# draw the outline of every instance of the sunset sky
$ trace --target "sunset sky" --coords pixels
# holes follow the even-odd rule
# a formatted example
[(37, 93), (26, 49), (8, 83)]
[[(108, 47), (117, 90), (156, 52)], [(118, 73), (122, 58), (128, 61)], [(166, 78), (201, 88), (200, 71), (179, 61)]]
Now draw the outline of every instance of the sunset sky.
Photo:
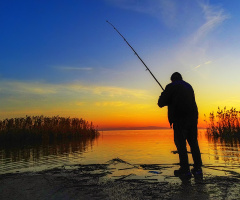
[(38, 115), (52, 116), (79, 117), (91, 121), (100, 129), (122, 127), (141, 127), (150, 126), (169, 127), (167, 119), (167, 108), (161, 109), (156, 104), (162, 90), (124, 41), (106, 21), (110, 21), (130, 43), (164, 87), (169, 83), (171, 74), (176, 71), (180, 72), (185, 80), (193, 86), (199, 110), (199, 126), (204, 127), (204, 115), (217, 110), (218, 106), (230, 108), (234, 107), (239, 110), (240, 96), (240, 0), (234, 0), (128, 0), (20, 0), (0, 0), (0, 119)]

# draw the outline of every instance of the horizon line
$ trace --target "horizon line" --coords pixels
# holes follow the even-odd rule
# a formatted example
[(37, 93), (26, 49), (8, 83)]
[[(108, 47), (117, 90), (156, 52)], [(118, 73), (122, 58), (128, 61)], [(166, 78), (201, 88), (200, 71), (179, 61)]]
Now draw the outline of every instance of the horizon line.
[[(169, 126), (169, 127), (150, 126), (145, 126), (147, 127), (114, 127), (102, 128), (97, 131), (113, 131), (117, 130), (115, 131), (120, 130), (153, 130), (168, 129), (174, 129)], [(198, 127), (198, 129), (207, 129), (204, 127)]]

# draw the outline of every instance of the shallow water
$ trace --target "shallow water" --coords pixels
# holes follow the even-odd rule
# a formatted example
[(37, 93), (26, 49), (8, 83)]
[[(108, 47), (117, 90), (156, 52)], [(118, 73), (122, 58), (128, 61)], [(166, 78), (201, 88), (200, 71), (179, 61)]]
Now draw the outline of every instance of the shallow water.
[[(160, 130), (133, 130), (107, 131), (101, 132), (100, 137), (94, 140), (87, 140), (70, 142), (58, 143), (60, 144), (30, 146), (5, 148), (0, 149), (0, 174), (13, 172), (36, 171), (57, 167), (78, 164), (91, 164), (106, 163), (114, 158), (119, 158), (131, 164), (158, 164), (179, 167), (175, 164), (179, 163), (178, 154), (175, 153), (176, 149), (173, 140), (173, 133), (171, 129), (162, 129)], [(199, 144), (202, 155), (202, 158), (204, 166), (204, 173), (207, 175), (221, 175), (240, 174), (239, 155), (240, 146), (237, 140), (226, 141), (214, 140), (206, 136), (204, 129), (199, 129)], [(193, 162), (190, 153), (189, 156), (189, 161), (191, 165)], [(187, 150), (190, 151), (189, 145)]]

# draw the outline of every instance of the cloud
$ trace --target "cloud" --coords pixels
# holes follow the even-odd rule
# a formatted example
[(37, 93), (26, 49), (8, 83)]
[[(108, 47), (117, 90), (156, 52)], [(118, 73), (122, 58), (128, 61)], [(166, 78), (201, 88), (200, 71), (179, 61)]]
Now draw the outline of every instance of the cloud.
[(101, 102), (95, 102), (95, 105), (101, 107), (105, 106), (110, 107), (119, 107), (129, 105), (129, 103), (120, 101), (105, 101)]
[(205, 23), (199, 27), (199, 28), (195, 33), (193, 39), (194, 44), (204, 37), (218, 26), (227, 19), (229, 19), (230, 16), (226, 14), (222, 8), (214, 6), (212, 6), (208, 4), (202, 4), (204, 3), (200, 4), (201, 7), (204, 15), (205, 21)]
[(57, 68), (61, 70), (76, 71), (90, 71), (94, 68), (88, 67), (59, 67)]
[(4, 97), (4, 94), (13, 95), (25, 94), (34, 95), (44, 96), (49, 95), (64, 94), (68, 93), (70, 96), (71, 92), (73, 94), (85, 94), (102, 96), (111, 97), (118, 97), (122, 96), (126, 97), (147, 98), (149, 98), (149, 96), (145, 90), (132, 89), (117, 87), (106, 86), (90, 85), (85, 85), (80, 83), (58, 84), (52, 84), (37, 82), (30, 82), (10, 81), (0, 81), (0, 96)]
[(177, 1), (175, 0), (150, 0), (152, 1), (146, 0), (140, 0), (142, 1), (136, 0), (104, 0), (107, 2), (123, 9), (131, 10), (133, 11), (142, 13), (147, 14), (162, 20), (168, 25), (170, 25), (174, 24), (177, 18)]
[(198, 23), (198, 19), (199, 15), (203, 15), (201, 13), (202, 11), (205, 22), (197, 31), (194, 36), (194, 41), (196, 42), (198, 41), (216, 27), (224, 21), (229, 18), (229, 17), (221, 7), (211, 5), (203, 2), (205, 0), (192, 0), (188, 1), (168, 0), (108, 0), (104, 0), (108, 3), (124, 9), (142, 13), (149, 15), (161, 20), (163, 23), (169, 27), (179, 27), (182, 29), (187, 29), (188, 25), (192, 24), (193, 19)]
[(208, 61), (203, 64), (199, 65), (193, 68), (196, 69), (204, 65), (207, 65), (212, 63), (212, 61)]
[(200, 65), (197, 66), (193, 69), (196, 69), (202, 66)]
[(49, 94), (53, 94), (57, 93), (57, 87), (54, 86), (54, 85), (42, 83), (34, 82), (29, 82), (11, 81), (1, 81), (0, 84), (0, 90), (1, 92), (14, 93), (18, 94), (20, 93), (37, 94), (42, 95)]
[(213, 61), (208, 61), (203, 64), (207, 65), (213, 63), (211, 62)]
[[(181, 68), (176, 70), (186, 70), (186, 74), (194, 70), (198, 72), (200, 76), (199, 69), (203, 67), (203, 66), (210, 65), (212, 60), (217, 60), (216, 54), (213, 53), (213, 49), (215, 52), (215, 47), (217, 42), (221, 43), (221, 39), (219, 42), (219, 35), (213, 38), (213, 34), (217, 32), (215, 31), (224, 25), (223, 24), (226, 20), (230, 18), (230, 17), (222, 7), (210, 4), (204, 3), (204, 0), (200, 0), (197, 2), (202, 2), (195, 5), (195, 12), (192, 19), (189, 21), (196, 21), (196, 24), (190, 29), (191, 31), (182, 37), (181, 41), (176, 48), (175, 54), (176, 60)], [(202, 75), (207, 77), (210, 71), (206, 68), (207, 69), (201, 72), (205, 75)]]
[(124, 107), (128, 109), (132, 109), (136, 110), (135, 109), (139, 110), (148, 109), (152, 106), (148, 104), (139, 104), (139, 103), (137, 104), (132, 102), (118, 101), (100, 101), (102, 102), (98, 101), (100, 102), (95, 102), (95, 104), (94, 105), (98, 107)]
[(67, 89), (77, 91), (75, 92), (80, 92), (82, 91), (91, 93), (96, 95), (114, 97), (121, 96), (130, 97), (145, 98), (149, 98), (149, 96), (145, 90), (133, 89), (123, 88), (119, 87), (103, 86), (90, 85), (88, 86), (77, 83), (72, 84), (66, 85), (64, 87)]

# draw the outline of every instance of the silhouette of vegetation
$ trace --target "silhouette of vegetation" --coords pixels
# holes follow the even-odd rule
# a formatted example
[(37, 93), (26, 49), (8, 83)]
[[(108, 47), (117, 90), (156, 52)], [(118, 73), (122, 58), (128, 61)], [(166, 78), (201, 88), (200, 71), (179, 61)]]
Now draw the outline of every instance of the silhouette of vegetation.
[(57, 116), (52, 117), (38, 116), (27, 116), (24, 118), (15, 118), (0, 120), (0, 143), (12, 142), (23, 143), (29, 143), (50, 142), (58, 140), (73, 139), (85, 137), (89, 137), (94, 138), (98, 136), (99, 132), (94, 128), (93, 124), (80, 118), (69, 118), (71, 117), (66, 118)]
[(229, 110), (225, 109), (227, 108), (225, 106), (224, 109), (220, 109), (218, 106), (218, 110), (216, 114), (213, 113), (215, 112), (210, 113), (209, 118), (209, 122), (207, 122), (207, 133), (209, 136), (227, 138), (232, 137), (236, 137), (240, 138), (240, 111), (237, 111), (236, 108), (232, 108)]

